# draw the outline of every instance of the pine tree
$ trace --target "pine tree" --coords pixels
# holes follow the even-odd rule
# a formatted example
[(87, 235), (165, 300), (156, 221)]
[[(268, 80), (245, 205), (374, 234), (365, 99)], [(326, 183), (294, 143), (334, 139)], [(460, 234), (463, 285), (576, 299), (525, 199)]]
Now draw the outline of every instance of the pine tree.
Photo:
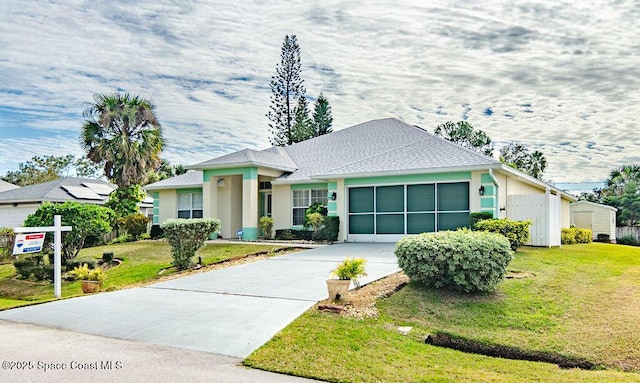
[(321, 92), (315, 103), (313, 116), (314, 132), (315, 137), (323, 135), (332, 132), (332, 125), (333, 119), (332, 115), (331, 108), (328, 101)]
[(272, 92), (270, 109), (266, 115), (270, 121), (269, 125), (271, 134), (270, 141), (272, 145), (283, 146), (290, 145), (295, 142), (293, 134), (295, 107), (300, 97), (304, 95), (306, 91), (300, 74), (301, 70), (300, 49), (298, 44), (296, 35), (286, 35), (281, 50), (281, 61), (276, 67), (276, 74), (271, 78), (270, 87)]
[(294, 143), (304, 141), (315, 136), (314, 122), (309, 116), (309, 110), (308, 103), (305, 96), (301, 96), (298, 100), (298, 104), (295, 109), (294, 123), (292, 129), (292, 142)]

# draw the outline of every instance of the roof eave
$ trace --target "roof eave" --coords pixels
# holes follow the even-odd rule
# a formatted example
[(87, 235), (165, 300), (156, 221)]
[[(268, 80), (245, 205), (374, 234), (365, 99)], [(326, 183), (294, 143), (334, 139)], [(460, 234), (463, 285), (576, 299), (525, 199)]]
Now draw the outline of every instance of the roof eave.
[(448, 172), (457, 172), (470, 171), (487, 170), (490, 168), (495, 168), (500, 166), (496, 164), (486, 164), (484, 165), (463, 166), (457, 167), (450, 167), (428, 168), (404, 170), (381, 171), (375, 172), (344, 173), (326, 174), (314, 175), (313, 177), (317, 179), (324, 180), (350, 178), (363, 178), (367, 177), (390, 176), (415, 175), (416, 174), (430, 174)]
[(219, 164), (212, 164), (208, 165), (198, 164), (186, 166), (187, 169), (204, 171), (205, 170), (213, 170), (229, 168), (244, 167), (259, 167), (271, 169), (286, 172), (292, 172), (298, 169), (297, 168), (282, 166), (276, 166), (272, 164), (267, 164), (259, 162), (253, 161), (244, 161), (242, 162), (229, 163)]
[(560, 195), (571, 202), (575, 202), (578, 201), (578, 198), (550, 184), (524, 173), (505, 164), (500, 164), (499, 169), (501, 171), (508, 173), (518, 180), (534, 186), (540, 187), (545, 189), (548, 188), (553, 191)]
[(168, 190), (179, 189), (185, 189), (192, 188), (203, 187), (203, 183), (201, 182), (202, 183), (188, 184), (171, 185), (161, 186), (151, 187), (143, 186), (143, 190), (152, 191)]

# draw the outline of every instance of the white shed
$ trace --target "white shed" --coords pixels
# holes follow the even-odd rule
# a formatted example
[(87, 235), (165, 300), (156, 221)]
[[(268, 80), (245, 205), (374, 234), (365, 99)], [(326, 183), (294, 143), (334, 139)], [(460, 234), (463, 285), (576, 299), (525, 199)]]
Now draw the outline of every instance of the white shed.
[(617, 209), (613, 207), (601, 204), (585, 201), (579, 201), (574, 203), (570, 204), (570, 221), (572, 225), (578, 228), (583, 228), (592, 230), (593, 235), (593, 239), (598, 239), (598, 234), (609, 235), (609, 241), (615, 243), (616, 237), (616, 215)]

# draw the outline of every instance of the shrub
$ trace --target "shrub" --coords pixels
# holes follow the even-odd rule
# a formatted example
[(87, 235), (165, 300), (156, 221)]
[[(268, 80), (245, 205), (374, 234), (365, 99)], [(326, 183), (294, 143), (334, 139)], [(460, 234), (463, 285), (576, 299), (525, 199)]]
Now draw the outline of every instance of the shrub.
[(102, 257), (102, 261), (108, 264), (112, 262), (114, 258), (114, 253), (112, 252), (103, 252)]
[(198, 249), (202, 246), (210, 234), (217, 231), (221, 224), (220, 220), (212, 218), (202, 218), (198, 219), (171, 219), (164, 222), (161, 226), (168, 241), (172, 249), (173, 265), (180, 270), (184, 270), (191, 266), (193, 257)]
[(122, 234), (110, 241), (110, 244), (114, 244), (132, 242), (134, 238), (127, 234)]
[(13, 229), (4, 227), (0, 229), (0, 260), (8, 258), (13, 254), (13, 250), (15, 238), (15, 234)]
[(38, 281), (46, 280), (53, 281), (54, 277), (54, 267), (52, 263), (45, 264), (43, 255), (34, 255), (29, 257), (25, 257), (22, 261), (18, 260), (14, 261), (14, 266), (18, 275), (25, 279), (33, 278)]
[(319, 231), (317, 235), (317, 239), (320, 240), (329, 241), (333, 242), (338, 240), (339, 230), (339, 216), (328, 216), (324, 218), (324, 225)]
[(434, 233), (425, 233), (414, 236), (403, 237), (396, 245), (395, 253), (398, 258), (399, 265), (409, 277), (430, 287), (451, 289), (468, 293), (475, 292), (489, 292), (494, 291), (498, 283), (503, 280), (506, 273), (506, 269), (513, 256), (509, 241), (503, 236), (495, 233), (485, 232), (475, 232), (465, 229), (455, 231), (445, 231)]
[(308, 240), (308, 241), (312, 240), (313, 231), (307, 230), (283, 229), (277, 229), (276, 232), (275, 238), (279, 240)]
[(149, 218), (142, 214), (136, 213), (138, 214), (132, 214), (118, 219), (118, 223), (119, 227), (125, 230), (132, 238), (135, 241), (139, 240), (141, 235), (147, 231), (147, 227), (150, 220)]
[(273, 228), (274, 222), (272, 218), (267, 216), (264, 216), (260, 218), (259, 223), (260, 227), (264, 234), (265, 238), (270, 239), (272, 236), (273, 232)]
[(325, 218), (322, 214), (318, 213), (312, 213), (307, 216), (308, 223), (313, 228), (313, 232), (312, 237), (315, 240), (319, 239), (317, 237), (319, 231), (321, 227), (324, 223), (324, 218)]
[(532, 220), (522, 221), (515, 221), (507, 219), (489, 219), (487, 220), (478, 221), (474, 226), (474, 230), (491, 232), (501, 234), (509, 240), (511, 249), (515, 251), (521, 246), (529, 240), (529, 228), (532, 224)]
[(36, 265), (33, 259), (28, 257), (21, 261), (19, 260), (14, 261), (14, 266), (18, 275), (25, 279), (29, 279), (33, 272), (33, 269)]
[(310, 206), (305, 210), (305, 214), (304, 227), (307, 228), (313, 225), (311, 223), (309, 220), (309, 217), (311, 214), (318, 213), (322, 215), (322, 216), (326, 216), (328, 212), (327, 208), (320, 203), (321, 202), (316, 202)]
[(493, 212), (487, 211), (483, 211), (479, 212), (473, 212), (469, 214), (470, 226), (472, 228), (474, 228), (475, 224), (480, 221), (489, 219), (493, 219)]
[(588, 229), (571, 227), (569, 228), (561, 228), (561, 243), (564, 244), (589, 243), (592, 241), (592, 231)]
[[(69, 201), (61, 204), (55, 204), (48, 202), (43, 203), (34, 213), (28, 216), (24, 223), (25, 227), (49, 226), (53, 224), (53, 219), (54, 215), (62, 215), (62, 225), (67, 226), (72, 226), (72, 231), (63, 233), (62, 246), (63, 263), (75, 257), (83, 247), (86, 238), (91, 235), (98, 236), (111, 231), (111, 224), (113, 220), (114, 214), (112, 210), (108, 208), (92, 204), (87, 204)], [(53, 234), (46, 234), (45, 246), (53, 241)]]
[(65, 271), (69, 272), (70, 271), (85, 264), (91, 269), (95, 268), (96, 266), (96, 261), (92, 259), (90, 260), (73, 260), (69, 261), (64, 265)]
[(151, 228), (150, 235), (151, 239), (156, 239), (163, 238), (164, 236), (163, 230), (161, 229), (160, 225), (156, 224), (153, 224)]
[(86, 263), (81, 266), (74, 268), (69, 274), (79, 280), (98, 281), (102, 281), (107, 277), (103, 273), (103, 271), (101, 267), (90, 269)]
[(639, 244), (638, 240), (632, 235), (627, 235), (617, 239), (616, 243), (618, 244), (625, 245), (638, 246)]

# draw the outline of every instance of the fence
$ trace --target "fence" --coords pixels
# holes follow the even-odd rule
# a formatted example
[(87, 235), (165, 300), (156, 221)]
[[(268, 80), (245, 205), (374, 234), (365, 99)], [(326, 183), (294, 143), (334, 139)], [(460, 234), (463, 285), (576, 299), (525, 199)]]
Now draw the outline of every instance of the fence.
[(631, 227), (629, 226), (626, 226), (622, 227), (617, 227), (616, 230), (616, 238), (621, 238), (625, 236), (631, 236), (635, 237), (636, 241), (640, 242), (640, 227), (635, 226)]

